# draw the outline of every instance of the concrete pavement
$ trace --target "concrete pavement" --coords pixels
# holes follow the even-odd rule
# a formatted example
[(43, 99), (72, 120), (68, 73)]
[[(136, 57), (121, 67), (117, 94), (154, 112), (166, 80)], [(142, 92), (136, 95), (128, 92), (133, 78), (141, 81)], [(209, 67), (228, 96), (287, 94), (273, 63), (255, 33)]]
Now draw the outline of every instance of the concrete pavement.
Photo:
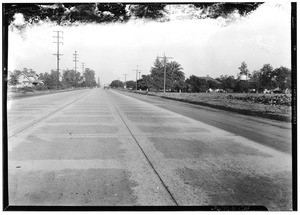
[[(145, 205), (149, 206), (156, 205), (264, 205), (270, 210), (291, 210), (292, 177), (291, 156), (287, 154), (242, 137), (156, 106), (112, 91), (96, 89), (72, 93), (57, 94), (52, 97), (42, 96), (16, 100), (8, 114), (9, 126), (12, 136), (9, 140), (9, 205)], [(31, 111), (25, 111), (24, 107)]]

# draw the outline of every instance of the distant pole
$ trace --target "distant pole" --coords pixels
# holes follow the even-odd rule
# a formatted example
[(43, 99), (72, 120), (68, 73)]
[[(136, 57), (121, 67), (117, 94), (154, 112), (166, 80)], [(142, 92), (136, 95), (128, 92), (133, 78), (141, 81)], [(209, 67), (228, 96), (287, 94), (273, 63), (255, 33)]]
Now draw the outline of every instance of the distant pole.
[(77, 68), (78, 56), (78, 55), (76, 50), (74, 55), (73, 53), (74, 59), (73, 60), (75, 63), (75, 72), (77, 72)]
[(57, 43), (57, 53), (52, 55), (56, 55), (57, 57), (57, 73), (58, 77), (57, 84), (57, 88), (59, 85), (59, 65), (60, 57), (58, 57), (64, 54), (60, 54), (59, 51), (59, 45), (64, 43), (59, 40), (64, 38), (60, 36), (60, 32), (62, 34), (64, 33), (61, 31), (52, 31), (54, 32), (58, 35), (52, 37), (57, 39), (58, 40), (52, 43)]
[(141, 71), (139, 71), (139, 81), (140, 79), (140, 75)]
[(126, 76), (129, 74), (123, 74), (125, 77), (125, 81), (124, 85), (125, 83), (125, 88), (127, 88), (126, 85)]
[(137, 87), (137, 76), (139, 75), (137, 75), (140, 70), (138, 70), (138, 66), (137, 64), (137, 69), (132, 71), (136, 71), (136, 90), (138, 90)]
[(119, 89), (120, 78), (119, 76), (118, 79), (118, 87)]
[(157, 57), (159, 58), (163, 58), (164, 68), (164, 91), (163, 92), (165, 93), (166, 77), (166, 63), (167, 59), (172, 59), (172, 57), (166, 57), (165, 54), (165, 52), (163, 57)]

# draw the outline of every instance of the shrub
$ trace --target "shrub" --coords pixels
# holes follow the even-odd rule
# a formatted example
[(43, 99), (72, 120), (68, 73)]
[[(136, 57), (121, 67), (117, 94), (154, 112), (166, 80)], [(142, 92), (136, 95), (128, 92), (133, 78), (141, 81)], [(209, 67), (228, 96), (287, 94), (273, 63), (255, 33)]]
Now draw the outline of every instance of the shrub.
[(284, 94), (278, 95), (250, 95), (244, 94), (246, 95), (229, 95), (228, 94), (227, 99), (233, 99), (240, 100), (248, 102), (259, 103), (263, 104), (276, 105), (285, 105), (290, 106), (291, 104), (291, 96), (289, 95)]
[(43, 91), (48, 90), (48, 87), (45, 85), (39, 85), (35, 86), (35, 89), (39, 91)]

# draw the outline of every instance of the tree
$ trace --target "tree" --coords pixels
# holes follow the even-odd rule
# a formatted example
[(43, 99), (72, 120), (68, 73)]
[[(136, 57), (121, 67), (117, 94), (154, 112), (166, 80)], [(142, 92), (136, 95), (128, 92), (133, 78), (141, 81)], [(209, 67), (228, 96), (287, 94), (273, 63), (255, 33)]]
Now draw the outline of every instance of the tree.
[(122, 81), (118, 80), (113, 80), (110, 85), (111, 88), (124, 88), (124, 83)]
[(148, 90), (146, 89), (150, 90), (153, 89), (153, 80), (151, 76), (149, 75), (142, 75), (142, 80), (141, 78), (138, 82), (138, 88), (142, 90)]
[(131, 80), (127, 81), (126, 82), (126, 88), (129, 89), (135, 89), (136, 87), (136, 82)]
[(183, 85), (184, 87), (185, 75), (183, 71), (182, 71), (183, 69), (179, 63), (175, 61), (171, 61), (170, 63), (167, 63), (166, 71), (167, 75), (167, 87), (171, 88), (172, 91), (177, 91), (177, 92), (182, 89)]
[(153, 66), (150, 71), (150, 76), (152, 80), (152, 86), (157, 90), (161, 90), (163, 89), (164, 79), (164, 70), (162, 62), (157, 58), (156, 59)]
[(210, 80), (208, 80), (207, 83), (209, 88), (214, 89), (218, 89), (219, 87), (219, 86), (218, 82)]
[[(170, 89), (172, 91), (180, 91), (184, 84), (185, 76), (182, 70), (184, 70), (183, 69), (179, 63), (175, 61), (170, 61), (172, 62), (166, 63), (166, 89)], [(152, 86), (150, 86), (154, 88), (157, 90), (163, 90), (164, 88), (164, 67), (163, 62), (156, 58), (156, 59), (153, 66), (150, 71), (150, 76), (152, 79)]]
[(62, 80), (62, 84), (66, 87), (80, 87), (81, 83), (83, 82), (83, 78), (80, 73), (81, 72), (76, 72), (74, 69), (70, 70), (68, 69), (63, 71)]
[(280, 66), (282, 67), (278, 68), (277, 68), (273, 71), (276, 84), (276, 87), (278, 87), (282, 90), (288, 89), (291, 90), (291, 70), (285, 67)]
[(252, 89), (255, 89), (257, 91), (261, 91), (263, 90), (261, 84), (261, 71), (259, 71), (255, 70), (255, 72), (254, 70), (250, 78), (250, 84), (249, 82), (250, 86), (248, 86)]
[(19, 84), (18, 77), (21, 73), (21, 71), (19, 70), (14, 70), (13, 73), (10, 73), (10, 77), (8, 82), (10, 86), (11, 85), (14, 86), (18, 84)]
[(76, 73), (76, 71), (74, 70), (70, 70), (66, 69), (68, 70), (63, 71), (62, 80), (63, 84), (67, 87), (73, 87), (77, 86)]
[(250, 85), (248, 81), (244, 80), (241, 80), (237, 81), (237, 82), (233, 90), (234, 92), (241, 93), (247, 93), (249, 90)]
[(97, 84), (95, 78), (95, 71), (88, 68), (86, 68), (83, 74), (84, 80), (84, 85), (91, 88), (96, 86)]
[(276, 83), (274, 78), (273, 67), (269, 64), (264, 64), (261, 70), (260, 71), (260, 78), (261, 88), (262, 88), (270, 90), (271, 89), (276, 88)]
[(41, 76), (42, 80), (44, 80), (44, 85), (50, 89), (58, 88), (59, 87), (61, 83), (60, 83), (58, 75), (57, 70), (51, 70), (51, 73), (50, 74), (46, 72)]
[(248, 78), (250, 74), (248, 68), (247, 69), (247, 64), (244, 62), (243, 61), (240, 67), (239, 66), (240, 74), (240, 75), (244, 75)]
[(223, 89), (227, 91), (230, 91), (234, 89), (237, 83), (236, 78), (235, 80), (234, 76), (230, 76), (226, 75), (224, 76), (219, 77), (221, 78), (216, 79), (222, 83), (222, 85)]
[(205, 79), (192, 75), (186, 80), (186, 82), (188, 86), (188, 91), (191, 92), (197, 92), (197, 93), (201, 92), (205, 92), (207, 91), (209, 87), (207, 81)]

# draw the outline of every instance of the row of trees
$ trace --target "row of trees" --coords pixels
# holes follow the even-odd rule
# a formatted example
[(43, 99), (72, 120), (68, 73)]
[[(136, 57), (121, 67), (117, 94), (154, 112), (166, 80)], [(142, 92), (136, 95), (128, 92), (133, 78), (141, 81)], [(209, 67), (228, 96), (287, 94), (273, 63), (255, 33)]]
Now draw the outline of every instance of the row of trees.
[[(145, 90), (156, 91), (163, 90), (164, 84), (164, 65), (162, 61), (161, 61), (157, 58), (154, 63), (154, 65), (151, 69), (149, 75), (142, 75), (141, 79), (137, 81), (137, 85), (138, 89)], [(183, 87), (185, 80), (185, 76), (182, 70), (184, 70), (183, 69), (179, 63), (175, 61), (170, 61), (172, 62), (166, 63), (166, 90), (171, 91), (179, 91)], [(110, 87), (115, 88), (120, 87), (124, 87), (124, 83), (118, 80), (114, 80), (110, 85)], [(126, 88), (133, 89), (137, 88), (136, 87), (136, 82), (134, 81), (127, 81), (126, 84)]]
[[(291, 70), (285, 67), (276, 68), (274, 69), (270, 64), (266, 64), (259, 70), (253, 71), (251, 74), (244, 61), (239, 68), (240, 72), (237, 79), (233, 76), (223, 75), (215, 79), (207, 77), (198, 77), (192, 74), (189, 78), (185, 79), (185, 75), (183, 69), (179, 63), (175, 61), (172, 61), (166, 64), (166, 91), (179, 92), (205, 92), (210, 89), (212, 90), (221, 89), (228, 92), (249, 92), (250, 90), (254, 92), (263, 92), (265, 89), (270, 90), (277, 88), (283, 91), (287, 89), (291, 90)], [(158, 91), (162, 91), (164, 86), (164, 69), (163, 62), (157, 58), (148, 75), (142, 75), (141, 79), (137, 81), (137, 88), (143, 90)], [(113, 88), (123, 88), (125, 84), (121, 81), (115, 79), (109, 86)], [(136, 88), (136, 81), (128, 81), (126, 84), (126, 88), (132, 89)]]
[[(42, 80), (44, 84), (42, 86), (38, 86), (39, 88), (44, 89), (68, 88), (73, 87), (77, 88), (78, 87), (96, 87), (97, 85), (95, 78), (95, 71), (91, 69), (87, 68), (86, 68), (83, 74), (81, 76), (81, 73), (76, 71), (72, 69), (68, 69), (63, 71), (62, 74), (57, 72), (57, 70), (51, 70), (51, 72), (50, 73), (46, 72), (45, 73), (41, 73), (37, 76), (38, 80)], [(13, 86), (18, 85), (19, 83), (18, 78), (21, 73), (22, 72), (20, 70), (14, 70), (10, 75), (9, 84)], [(22, 73), (28, 74), (30, 73), (34, 75), (37, 73), (31, 69), (23, 68)]]
[(241, 70), (240, 75), (241, 78), (244, 74), (245, 80), (240, 78), (236, 79), (232, 76), (222, 76), (216, 79), (218, 81), (222, 84), (219, 87), (227, 91), (240, 92), (247, 92), (251, 89), (257, 92), (263, 92), (265, 89), (270, 90), (278, 88), (279, 90), (283, 91), (287, 89), (291, 91), (291, 70), (287, 68), (282, 66), (278, 68), (273, 69), (273, 67), (269, 64), (264, 64), (260, 70), (255, 70), (251, 74), (247, 68), (247, 65), (244, 61), (239, 69)]

